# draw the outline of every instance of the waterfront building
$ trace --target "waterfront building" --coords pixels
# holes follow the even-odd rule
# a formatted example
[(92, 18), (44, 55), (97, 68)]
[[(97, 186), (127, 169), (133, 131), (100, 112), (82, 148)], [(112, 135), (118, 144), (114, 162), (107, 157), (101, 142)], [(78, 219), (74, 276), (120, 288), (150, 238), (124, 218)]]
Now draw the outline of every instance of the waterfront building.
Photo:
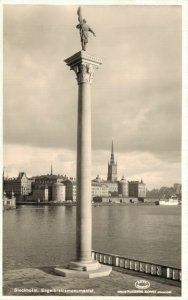
[[(41, 191), (45, 189), (43, 188), (47, 186), (48, 190), (48, 201), (53, 201), (53, 185), (57, 183), (62, 183), (62, 181), (67, 177), (63, 176), (53, 175), (52, 170), (52, 165), (51, 167), (51, 172), (50, 174), (38, 176), (34, 178), (34, 182), (32, 185), (33, 199), (34, 201), (38, 200), (34, 197), (37, 195), (38, 192), (40, 195), (40, 191), (43, 195), (45, 193)], [(44, 198), (44, 195), (43, 196)]]
[(41, 185), (44, 185), (51, 186), (55, 183), (60, 182), (63, 180), (57, 177), (59, 176), (51, 174), (49, 176), (49, 174), (47, 175), (43, 175), (36, 177), (35, 178), (35, 187), (37, 187)]
[(111, 181), (106, 181), (104, 182), (106, 186), (107, 186), (109, 191), (111, 195), (115, 194), (116, 196), (118, 193), (118, 181), (113, 181), (115, 182)]
[(16, 208), (16, 198), (13, 191), (12, 190), (11, 197), (12, 198), (8, 198), (6, 194), (6, 192), (4, 192), (3, 199), (3, 209), (12, 209)]
[(3, 189), (7, 196), (10, 197), (11, 197), (13, 191), (17, 201), (20, 201), (25, 199), (27, 195), (29, 195), (31, 192), (31, 186), (32, 180), (28, 179), (25, 172), (20, 172), (17, 178), (3, 178)]
[(93, 202), (96, 203), (124, 203), (128, 204), (133, 203), (138, 203), (138, 198), (130, 197), (123, 197), (119, 195), (117, 196), (97, 196), (93, 197)]
[[(91, 185), (91, 194), (92, 198), (96, 196), (109, 196), (109, 189), (107, 184), (103, 180), (98, 177), (96, 179), (92, 180)], [(65, 200), (67, 201), (71, 201), (75, 202), (76, 201), (77, 193), (77, 184), (76, 180), (72, 178), (71, 180), (71, 178), (64, 181), (63, 182), (65, 186)]]
[(143, 201), (145, 197), (146, 199), (146, 185), (143, 181), (142, 178), (138, 185), (138, 199), (142, 200), (143, 198)]
[(144, 184), (142, 180), (140, 182), (138, 181), (129, 181), (128, 183), (129, 197), (133, 197), (137, 198), (142, 201), (146, 196), (146, 187), (145, 182)]
[(115, 163), (114, 154), (113, 142), (112, 140), (111, 151), (111, 155), (110, 162), (108, 162), (108, 168), (107, 181), (111, 181), (109, 182), (113, 181), (111, 182), (117, 181), (117, 160)]
[(125, 178), (124, 175), (120, 181), (118, 181), (118, 194), (122, 196), (123, 197), (128, 197), (129, 194), (128, 189), (128, 183)]
[(67, 179), (63, 181), (63, 183), (65, 186), (65, 200), (67, 201), (71, 201), (76, 202), (77, 190), (77, 184), (75, 179), (73, 178), (69, 178), (71, 179)]
[(109, 194), (109, 189), (107, 185), (102, 183), (103, 182), (97, 182), (93, 180), (92, 183), (91, 189), (92, 193), (92, 199), (97, 196), (107, 197), (111, 194)]
[(47, 184), (45, 184), (43, 185), (37, 186), (37, 187), (33, 189), (32, 200), (35, 201), (40, 202), (44, 202), (49, 201), (49, 190)]
[(57, 182), (58, 183), (54, 183), (52, 187), (52, 200), (55, 202), (64, 202), (65, 200), (65, 185), (63, 183)]

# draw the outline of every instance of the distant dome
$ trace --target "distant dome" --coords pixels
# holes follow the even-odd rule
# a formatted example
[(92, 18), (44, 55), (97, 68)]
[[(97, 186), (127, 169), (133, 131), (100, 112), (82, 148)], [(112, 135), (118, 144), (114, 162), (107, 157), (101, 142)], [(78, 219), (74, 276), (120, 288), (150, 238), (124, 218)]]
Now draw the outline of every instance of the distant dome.
[(98, 174), (97, 177), (92, 181), (97, 182), (101, 182), (102, 180)]

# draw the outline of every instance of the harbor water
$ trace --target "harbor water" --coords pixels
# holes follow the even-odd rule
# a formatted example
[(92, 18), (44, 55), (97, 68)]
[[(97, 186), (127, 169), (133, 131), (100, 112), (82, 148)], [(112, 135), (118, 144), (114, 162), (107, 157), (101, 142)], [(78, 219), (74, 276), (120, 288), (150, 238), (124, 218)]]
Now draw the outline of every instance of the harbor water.
[[(122, 255), (126, 257), (181, 268), (181, 207), (157, 206), (119, 206), (113, 205), (111, 206), (100, 206), (92, 208), (93, 236), (93, 249), (97, 251)], [(58, 265), (66, 265), (69, 261), (74, 259), (75, 255), (76, 207), (72, 206), (18, 206), (18, 209), (4, 211), (3, 216), (3, 264), (5, 270), (10, 269)]]

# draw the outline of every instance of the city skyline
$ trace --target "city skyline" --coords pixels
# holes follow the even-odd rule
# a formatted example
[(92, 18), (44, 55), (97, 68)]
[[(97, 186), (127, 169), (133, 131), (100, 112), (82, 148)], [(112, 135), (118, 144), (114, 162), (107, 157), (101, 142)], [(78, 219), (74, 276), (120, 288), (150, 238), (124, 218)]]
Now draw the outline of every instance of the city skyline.
[[(3, 167), (3, 178), (6, 179), (10, 180), (15, 179), (19, 177), (19, 174), (24, 173), (26, 174), (27, 178), (43, 177), (48, 176), (58, 176), (66, 178), (70, 180), (75, 181), (77, 180), (76, 176), (67, 176), (67, 174), (65, 173), (58, 173), (53, 171), (53, 165), (51, 164), (49, 169), (47, 173), (33, 174), (29, 176), (28, 177), (26, 173), (23, 169), (22, 171), (18, 170), (18, 174), (15, 174), (15, 176), (9, 177), (8, 172), (6, 175), (5, 171), (5, 167)], [(109, 167), (109, 159), (108, 164), (108, 170), (107, 175), (106, 177), (102, 177), (98, 174), (96, 174), (96, 176), (91, 178), (92, 181), (94, 181), (97, 179), (101, 180), (101, 182), (112, 181), (108, 179)], [(114, 181), (120, 182), (118, 181), (124, 180), (130, 182), (143, 182), (143, 181), (142, 177), (139, 181), (139, 179), (135, 180), (134, 178), (127, 180), (127, 178), (125, 178), (125, 176), (118, 177), (118, 173), (117, 175), (117, 179)], [(182, 184), (179, 182), (174, 182), (171, 186), (180, 185)], [(156, 189), (155, 185), (154, 187), (153, 185), (153, 189)], [(161, 186), (157, 188), (161, 188), (165, 186)], [(169, 187), (170, 189), (170, 185)]]
[[(89, 36), (88, 52), (104, 58), (104, 62), (93, 81), (92, 96), (92, 179), (98, 174), (105, 179), (107, 175), (107, 164), (110, 157), (110, 149), (112, 137), (114, 141), (114, 153), (117, 160), (118, 174), (119, 179), (124, 175), (127, 180), (138, 180), (143, 179), (149, 189), (165, 185), (168, 186), (180, 181), (181, 129), (181, 8), (177, 6), (116, 6), (83, 6), (83, 14), (91, 28), (96, 32), (96, 38)], [(79, 32), (75, 27), (78, 22), (76, 12), (78, 6), (15, 5), (4, 6), (4, 158), (5, 172), (12, 176), (23, 170), (29, 175), (49, 172), (51, 162), (56, 173), (61, 173), (76, 177), (76, 155), (77, 91), (75, 84), (74, 74), (68, 71), (64, 61), (66, 57), (80, 50)]]

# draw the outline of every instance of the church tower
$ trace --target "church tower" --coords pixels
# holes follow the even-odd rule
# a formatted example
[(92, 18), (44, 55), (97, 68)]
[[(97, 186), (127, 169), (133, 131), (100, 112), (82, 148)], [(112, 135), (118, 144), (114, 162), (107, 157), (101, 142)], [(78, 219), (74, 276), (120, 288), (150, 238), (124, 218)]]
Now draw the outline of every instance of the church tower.
[(117, 162), (115, 162), (114, 157), (113, 141), (112, 139), (111, 151), (111, 155), (110, 162), (108, 162), (108, 173), (107, 180), (110, 181), (117, 181)]

